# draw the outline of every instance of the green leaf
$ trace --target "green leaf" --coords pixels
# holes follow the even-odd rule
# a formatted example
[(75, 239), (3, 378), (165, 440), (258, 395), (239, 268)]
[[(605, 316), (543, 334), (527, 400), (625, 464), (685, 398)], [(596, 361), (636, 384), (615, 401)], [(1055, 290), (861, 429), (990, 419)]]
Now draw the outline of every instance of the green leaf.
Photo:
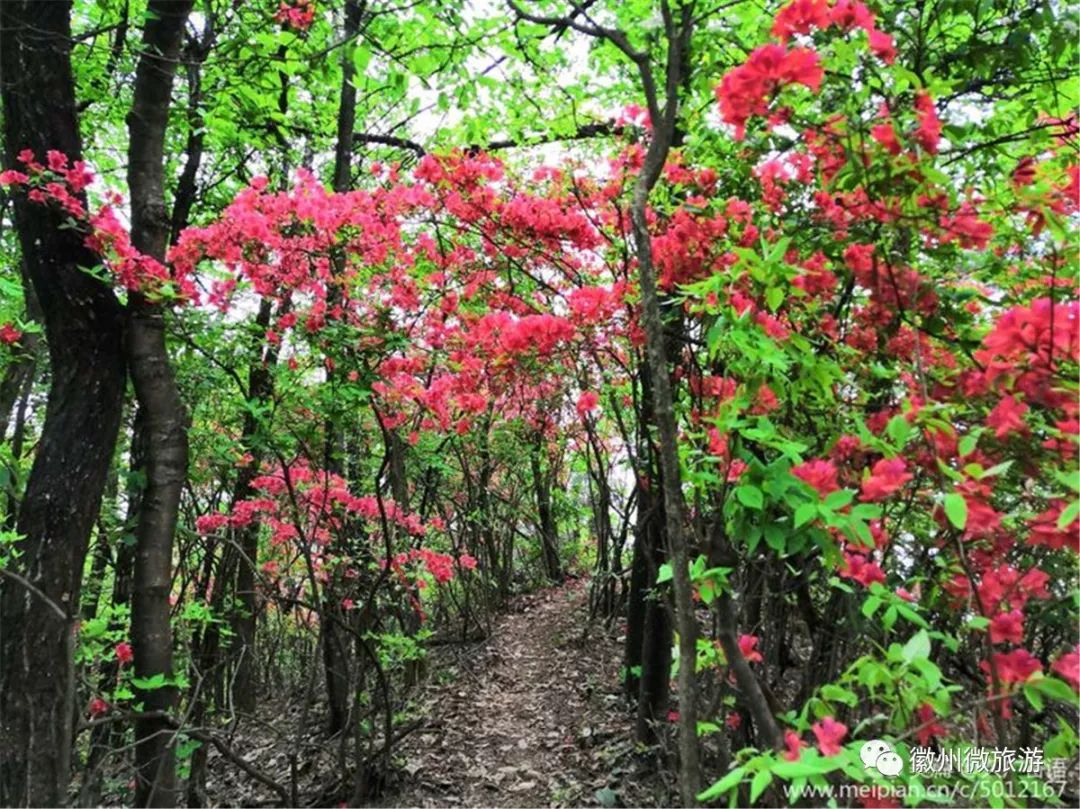
[(791, 784), (789, 798), (789, 804), (794, 805), (800, 798), (806, 785), (806, 781), (805, 777), (794, 778)]
[(958, 442), (958, 450), (960, 457), (965, 457), (971, 454), (975, 449), (977, 445), (979, 436), (976, 434), (968, 434)]
[(881, 599), (877, 596), (871, 595), (865, 601), (862, 607), (861, 612), (865, 617), (870, 618), (875, 613), (882, 603)]
[(797, 529), (808, 523), (817, 517), (818, 507), (816, 503), (804, 503), (796, 509), (794, 517), (794, 527)]
[(931, 645), (928, 633), (924, 630), (920, 630), (905, 644), (901, 651), (902, 659), (909, 664), (915, 660), (928, 658), (931, 650)]
[(853, 707), (858, 703), (858, 697), (854, 692), (835, 684), (827, 684), (821, 688), (821, 695), (823, 699), (834, 702), (838, 702)]
[(771, 287), (766, 291), (765, 298), (766, 303), (769, 309), (774, 312), (779, 308), (785, 297), (784, 291), (779, 287)]
[(947, 464), (940, 458), (936, 458), (935, 460), (940, 471), (948, 477), (959, 483), (964, 481), (964, 475)]
[(717, 782), (706, 790), (698, 794), (697, 799), (700, 801), (708, 801), (724, 793), (738, 785), (741, 781), (746, 770), (746, 766), (739, 766), (732, 770)]
[(716, 599), (716, 586), (714, 582), (710, 580), (706, 580), (701, 585), (698, 592), (702, 601), (706, 606), (710, 605)]
[(824, 505), (829, 508), (834, 510), (838, 510), (851, 503), (854, 498), (854, 491), (843, 489), (832, 492), (824, 499)]
[(922, 674), (929, 691), (935, 691), (941, 686), (942, 680), (942, 675), (940, 669), (930, 660), (923, 658), (917, 658), (913, 663), (914, 668)]
[(961, 530), (965, 529), (968, 513), (967, 504), (965, 498), (960, 494), (955, 491), (946, 495), (944, 499), (944, 510), (949, 520), (957, 529)]
[(898, 615), (897, 607), (894, 605), (888, 608), (885, 613), (882, 620), (884, 626), (887, 631), (891, 631), (897, 619)]
[(771, 783), (773, 779), (773, 774), (767, 770), (762, 770), (755, 775), (751, 783), (749, 798), (750, 804), (755, 804), (760, 796)]
[(158, 673), (148, 678), (141, 678), (133, 677), (130, 683), (136, 688), (145, 691), (155, 690), (166, 686), (167, 682), (166, 677), (164, 673)]
[(735, 488), (735, 496), (746, 507), (760, 510), (763, 506), (764, 500), (762, 492), (759, 488), (749, 485), (743, 485)]
[(898, 448), (903, 448), (911, 431), (911, 427), (905, 415), (901, 414), (894, 417), (890, 420), (886, 428), (887, 434), (895, 443)]
[(610, 809), (618, 804), (618, 797), (616, 793), (607, 786), (595, 792), (595, 796), (598, 803), (603, 807)]
[(664, 563), (659, 568), (657, 576), (656, 583), (659, 584), (669, 581), (673, 578), (673, 571), (672, 566), (668, 563)]
[(765, 527), (764, 532), (766, 543), (773, 550), (781, 553), (786, 550), (786, 534), (782, 526), (773, 523)]
[(1067, 508), (1063, 510), (1057, 521), (1057, 528), (1062, 531), (1080, 516), (1080, 500), (1074, 500)]
[(1073, 706), (1077, 704), (1078, 694), (1063, 681), (1055, 677), (1037, 677), (1030, 680), (1029, 685), (1051, 699)]
[(923, 628), (929, 628), (928, 622), (917, 612), (910, 605), (903, 603), (896, 603), (896, 608), (899, 614), (909, 621)]
[(802, 759), (795, 761), (782, 761), (774, 765), (771, 769), (774, 775), (789, 780), (794, 778), (827, 773), (843, 767), (844, 761), (844, 756), (820, 757), (815, 751), (808, 753), (804, 751)]
[(998, 464), (986, 470), (982, 473), (981, 477), (991, 477), (999, 475), (1008, 470), (1013, 464), (1012, 459)]
[(853, 517), (851, 521), (851, 526), (856, 536), (863, 545), (869, 548), (875, 547), (875, 543), (872, 535), (866, 523)]
[(866, 503), (860, 503), (853, 507), (851, 511), (851, 516), (863, 520), (872, 520), (877, 519), (881, 516), (882, 510), (878, 504)]

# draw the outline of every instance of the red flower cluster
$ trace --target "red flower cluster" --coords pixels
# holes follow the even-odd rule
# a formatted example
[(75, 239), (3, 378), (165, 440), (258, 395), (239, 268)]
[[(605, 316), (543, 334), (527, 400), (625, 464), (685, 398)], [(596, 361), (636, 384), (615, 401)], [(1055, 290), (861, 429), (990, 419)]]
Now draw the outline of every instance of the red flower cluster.
[(279, 7), (273, 19), (284, 27), (299, 31), (306, 31), (314, 21), (315, 13), (315, 5), (313, 0), (281, 0)]
[(763, 662), (763, 657), (757, 647), (760, 639), (756, 636), (747, 634), (741, 634), (738, 639), (738, 643), (740, 651), (747, 662)]
[(0, 326), (0, 342), (8, 345), (12, 345), (19, 342), (23, 336), (23, 332), (18, 329), (11, 323), (7, 322)]
[(878, 563), (869, 558), (862, 549), (844, 550), (844, 560), (838, 572), (842, 577), (851, 579), (867, 587), (876, 582), (884, 584), (886, 580), (884, 572)]
[(1025, 433), (1029, 430), (1022, 416), (1030, 409), (1014, 395), (1010, 395), (1001, 399), (987, 417), (986, 425), (994, 429), (996, 437), (1001, 438), (1013, 433)]
[(88, 714), (93, 720), (107, 714), (111, 707), (105, 700), (99, 697), (95, 697), (90, 702), (87, 709)]
[(1064, 654), (1055, 661), (1051, 667), (1052, 671), (1066, 681), (1076, 691), (1080, 692), (1080, 645), (1072, 650)]
[(578, 398), (576, 405), (576, 409), (580, 417), (583, 418), (596, 409), (599, 403), (599, 396), (596, 392), (590, 391), (583, 391)]
[(1023, 641), (1023, 612), (1019, 609), (1014, 609), (1008, 612), (999, 613), (990, 620), (989, 633), (992, 644), (1011, 643), (1020, 645)]
[(919, 91), (915, 98), (915, 104), (919, 125), (914, 136), (916, 140), (928, 154), (937, 154), (942, 125), (937, 115), (933, 100), (925, 91)]
[(901, 458), (879, 460), (873, 467), (871, 475), (862, 482), (861, 499), (868, 501), (876, 501), (884, 499), (892, 495), (914, 477), (907, 471), (907, 463)]
[(835, 24), (845, 32), (858, 28), (866, 31), (872, 52), (887, 64), (892, 64), (896, 55), (895, 44), (893, 38), (877, 29), (874, 14), (860, 0), (840, 0), (833, 5), (829, 0), (796, 0), (780, 10), (774, 20), (772, 34), (785, 43), (795, 34), (809, 34), (813, 29), (824, 30)]
[(822, 755), (827, 756), (837, 755), (842, 751), (841, 742), (848, 730), (846, 726), (831, 717), (826, 717), (819, 722), (813, 724), (811, 729), (817, 739), (819, 749)]
[(786, 730), (784, 738), (786, 749), (783, 755), (786, 761), (797, 761), (801, 756), (801, 750), (806, 746), (797, 733), (791, 730)]
[(916, 712), (917, 729), (916, 736), (919, 745), (924, 747), (929, 745), (932, 740), (943, 737), (947, 732), (945, 727), (936, 721), (936, 712), (931, 705), (925, 703), (920, 705)]
[(117, 219), (113, 209), (123, 201), (116, 193), (106, 194), (106, 203), (93, 213), (89, 213), (84, 202), (84, 190), (93, 181), (93, 175), (81, 160), (69, 166), (68, 156), (54, 150), (47, 151), (47, 166), (38, 163), (30, 150), (23, 150), (17, 157), (29, 173), (10, 170), (0, 173), (0, 186), (20, 188), (26, 191), (28, 199), (39, 204), (53, 204), (68, 215), (85, 235), (84, 241), (87, 247), (99, 255), (124, 288), (152, 295), (169, 294), (182, 300), (195, 298), (194, 286), (186, 274), (173, 274), (158, 261), (141, 253), (132, 245), (129, 232)]
[[(449, 582), (453, 577), (454, 573), (455, 559), (452, 555), (421, 548), (398, 554), (391, 562), (391, 568), (400, 571), (410, 562), (420, 561), (438, 585)], [(468, 554), (463, 554), (456, 559), (457, 565), (466, 570), (474, 570), (477, 566), (476, 559)]]
[(737, 141), (745, 136), (745, 125), (751, 116), (767, 114), (769, 100), (775, 92), (790, 84), (802, 84), (814, 92), (819, 89), (824, 73), (817, 53), (807, 48), (789, 49), (782, 45), (770, 44), (755, 49), (744, 63), (726, 73), (715, 91), (722, 117), (725, 122), (735, 127)]
[[(974, 356), (987, 367), (987, 377), (991, 382), (1001, 377), (1009, 379), (1030, 369), (1043, 373), (1054, 368), (1060, 361), (1080, 362), (1080, 302), (1056, 303), (1047, 298), (1040, 298), (1027, 305), (1011, 308), (998, 318), (993, 328), (983, 340), (983, 348)], [(1037, 386), (1041, 379), (1031, 381)]]
[(839, 489), (837, 477), (838, 471), (831, 461), (819, 459), (813, 459), (791, 468), (791, 474), (809, 485), (816, 490), (822, 499), (832, 492)]
[(124, 666), (132, 662), (134, 657), (133, 650), (130, 644), (126, 642), (120, 642), (115, 647), (115, 652), (116, 658), (120, 666)]
[[(1002, 687), (1025, 682), (1035, 673), (1041, 671), (1042, 667), (1038, 659), (1025, 649), (1018, 648), (1008, 652), (995, 652), (992, 656), (998, 679)], [(991, 672), (991, 666), (986, 660), (980, 664), (981, 669), (990, 677)]]
[(784, 45), (768, 44), (755, 49), (744, 63), (726, 73), (716, 91), (722, 119), (735, 128), (737, 141), (744, 137), (746, 123), (751, 116), (768, 114), (768, 104), (773, 94), (787, 85), (802, 84), (817, 93), (824, 74), (818, 54), (810, 48), (787, 48), (786, 43), (794, 34), (807, 34), (814, 29), (823, 30), (835, 25), (846, 31), (858, 28), (866, 31), (871, 51), (889, 65), (895, 60), (896, 51), (892, 37), (878, 30), (873, 14), (859, 0), (840, 0), (834, 6), (827, 0), (796, 0), (778, 11), (771, 31)]

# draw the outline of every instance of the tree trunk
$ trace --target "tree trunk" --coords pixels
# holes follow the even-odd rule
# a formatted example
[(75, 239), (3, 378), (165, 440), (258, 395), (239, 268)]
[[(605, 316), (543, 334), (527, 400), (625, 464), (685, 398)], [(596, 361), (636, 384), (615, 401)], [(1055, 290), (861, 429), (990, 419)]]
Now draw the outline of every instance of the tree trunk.
[[(145, 489), (138, 516), (132, 614), (132, 640), (135, 675), (145, 679), (163, 673), (169, 679), (173, 674), (169, 595), (171, 587), (172, 552), (181, 492), (186, 477), (188, 450), (186, 416), (166, 346), (162, 307), (136, 292), (130, 294), (127, 351), (135, 391), (147, 431)], [(193, 4), (190, 0), (150, 0), (135, 81), (133, 104), (127, 120), (130, 135), (128, 177), (132, 211), (132, 244), (144, 254), (164, 263), (170, 224), (164, 197), (164, 145), (173, 83), (185, 22)], [(146, 711), (158, 713), (156, 717), (140, 716), (135, 722), (137, 783), (135, 801), (138, 806), (173, 806), (176, 801), (174, 738), (168, 714), (175, 706), (178, 691), (170, 685), (138, 692)]]
[(643, 603), (643, 622), (640, 657), (641, 672), (638, 696), (636, 735), (638, 740), (648, 744), (656, 743), (658, 723), (666, 721), (670, 695), (671, 650), (673, 635), (670, 612), (662, 596), (654, 587), (659, 567), (664, 561), (663, 527), (664, 523), (663, 502), (650, 491), (643, 491), (639, 500), (643, 524), (641, 549), (645, 571), (642, 591), (639, 596)]
[[(83, 269), (99, 265), (99, 258), (84, 245), (81, 233), (63, 226), (67, 215), (16, 195), (15, 219), (26, 268), (42, 309), (51, 365), (51, 381), (43, 429), (17, 522), (20, 556), (0, 583), (0, 802), (4, 806), (58, 806), (67, 802), (74, 708), (73, 651), (83, 566), (89, 537), (97, 514), (120, 424), (125, 378), (122, 311), (111, 289)], [(56, 149), (72, 160), (82, 159), (70, 61), (70, 2), (9, 2), (0, 3), (0, 73), (7, 165), (14, 166), (17, 153), (28, 148), (43, 162), (47, 150)]]
[[(129, 468), (140, 473), (128, 476), (124, 493), (127, 507), (123, 522), (113, 540), (115, 544), (113, 585), (110, 602), (114, 607), (129, 606), (132, 598), (135, 558), (135, 531), (145, 486), (141, 474), (145, 468), (146, 431), (142, 414), (137, 409), (132, 422), (129, 452)], [(94, 726), (90, 732), (89, 746), (78, 802), (79, 807), (97, 807), (101, 802), (101, 788), (104, 775), (103, 766), (111, 749), (120, 744), (124, 729), (117, 722)], [(102, 666), (98, 679), (103, 693), (117, 681), (119, 666), (114, 658)], [(115, 615), (108, 629), (113, 630), (123, 629)]]
[(626, 671), (624, 685), (627, 696), (635, 700), (639, 693), (645, 625), (646, 603), (645, 598), (648, 587), (648, 568), (645, 555), (646, 529), (642, 511), (644, 500), (639, 497), (633, 556), (631, 566), (630, 582), (627, 603), (627, 626), (624, 653), (624, 666)]
[[(351, 656), (349, 651), (351, 647), (340, 624), (346, 618), (340, 606), (341, 599), (332, 580), (327, 586), (324, 596), (320, 626), (327, 684), (329, 732), (333, 734), (345, 729), (350, 705)], [(340, 193), (347, 191), (351, 185), (351, 167), (352, 145), (356, 111), (356, 88), (353, 82), (355, 68), (351, 58), (343, 58), (341, 94), (338, 109), (333, 180), (333, 190)], [(325, 426), (327, 447), (325, 468), (327, 472), (343, 474), (342, 455), (345, 442), (341, 428), (328, 418)], [(345, 6), (344, 39), (349, 43), (358, 33), (365, 4), (355, 0), (348, 0)], [(335, 282), (328, 287), (328, 306), (332, 306), (341, 294)], [(348, 48), (343, 52), (348, 56)]]
[(541, 455), (543, 447), (543, 437), (539, 433), (535, 439), (530, 459), (540, 532), (542, 555), (546, 577), (553, 582), (561, 582), (563, 577), (558, 551), (558, 536), (551, 503), (551, 491), (549, 482), (544, 475), (541, 462)]
[[(696, 708), (697, 687), (695, 671), (697, 629), (689, 576), (689, 557), (677, 440), (678, 431), (654, 267), (647, 212), (650, 193), (659, 178), (672, 144), (677, 114), (680, 71), (688, 50), (692, 18), (691, 6), (683, 6), (679, 30), (668, 19), (668, 51), (665, 104), (661, 115), (653, 89), (648, 93), (654, 129), (641, 170), (634, 185), (631, 209), (632, 228), (641, 292), (641, 322), (645, 335), (647, 361), (653, 388), (652, 421), (659, 435), (658, 455), (662, 482), (668, 555), (673, 569), (673, 584), (676, 619), (679, 635), (679, 718), (680, 796), (684, 805), (694, 805), (701, 787)], [(652, 78), (646, 63), (641, 68), (646, 88), (652, 88)]]
[[(230, 572), (220, 581), (223, 588), (229, 587), (232, 570), (236, 570), (235, 596), (241, 607), (232, 622), (236, 638), (231, 650), (236, 662), (231, 694), (234, 706), (239, 710), (254, 714), (257, 699), (256, 633), (258, 617), (258, 602), (256, 596), (256, 570), (258, 563), (259, 525), (254, 522), (238, 530), (238, 542), (224, 551), (222, 569)], [(232, 504), (254, 497), (253, 482), (259, 473), (265, 453), (263, 437), (265, 426), (257, 415), (270, 402), (274, 392), (273, 370), (279, 358), (278, 347), (270, 343), (263, 348), (256, 346), (253, 350), (253, 360), (249, 366), (246, 398), (253, 406), (246, 408), (240, 445), (252, 458), (239, 472), (232, 497)], [(255, 322), (255, 334), (262, 335), (273, 318), (273, 301), (263, 297)], [(290, 309), (290, 302), (286, 300), (277, 306), (279, 317)]]

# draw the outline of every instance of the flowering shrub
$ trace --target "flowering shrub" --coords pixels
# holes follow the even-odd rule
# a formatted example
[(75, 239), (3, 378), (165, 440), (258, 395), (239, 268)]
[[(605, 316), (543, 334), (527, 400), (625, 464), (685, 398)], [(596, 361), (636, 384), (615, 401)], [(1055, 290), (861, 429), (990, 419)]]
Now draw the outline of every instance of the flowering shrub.
[(119, 285), (127, 290), (142, 292), (153, 298), (191, 300), (194, 290), (189, 279), (182, 275), (175, 275), (154, 258), (141, 253), (132, 245), (129, 231), (117, 218), (116, 209), (124, 203), (120, 195), (110, 191), (104, 194), (104, 203), (94, 211), (86, 207), (85, 191), (94, 182), (94, 176), (82, 160), (69, 165), (68, 157), (59, 151), (49, 150), (46, 155), (46, 165), (41, 164), (31, 150), (22, 150), (17, 159), (26, 171), (11, 169), (0, 172), (0, 187), (26, 192), (27, 198), (38, 204), (55, 206), (67, 216), (68, 224), (83, 233), (85, 245), (101, 257), (104, 264)]
[[(722, 512), (729, 531), (753, 554), (762, 538), (779, 557), (814, 561), (830, 579), (833, 603), (860, 603), (863, 617), (884, 622), (833, 682), (818, 681), (810, 699), (787, 713), (786, 752), (747, 754), (702, 797), (733, 796), (744, 781), (754, 802), (775, 779), (824, 786), (830, 772), (860, 783), (874, 782), (857, 755), (864, 740), (889, 737), (907, 755), (906, 738), (953, 748), (974, 742), (966, 716), (973, 717), (980, 736), (1004, 748), (1032, 731), (1053, 755), (1075, 756), (1075, 732), (1044, 713), (1047, 699), (1076, 705), (1075, 637), (1038, 622), (1062, 608), (1075, 629), (1074, 588), (1080, 484), (1075, 469), (1080, 421), (1076, 382), (1080, 352), (1076, 280), (1065, 276), (1066, 219), (1078, 211), (1075, 125), (1062, 122), (1053, 143), (1031, 143), (1009, 186), (958, 185), (950, 175), (943, 111), (929, 90), (867, 65), (866, 58), (893, 65), (894, 45), (862, 3), (794, 0), (777, 13), (771, 32), (782, 44), (763, 45), (723, 76), (716, 90), (721, 117), (762, 161), (754, 171), (761, 193), (744, 201), (744, 238), (713, 245), (713, 274), (686, 278), (687, 309), (702, 320), (712, 354), (722, 358), (733, 389), (726, 406), (702, 400), (700, 418), (711, 436), (703, 465), (738, 457), (747, 465)], [(810, 422), (793, 409), (756, 416), (748, 397), (764, 383), (799, 410), (823, 414)], [(841, 101), (828, 82), (855, 69), (866, 85)], [(867, 32), (870, 55), (832, 45), (853, 27)], [(931, 780), (908, 772), (905, 784), (916, 801)], [(1025, 191), (1034, 166), (1044, 180), (1038, 191)], [(816, 737), (820, 757), (804, 751), (804, 733)], [(853, 738), (837, 715), (861, 729)]]

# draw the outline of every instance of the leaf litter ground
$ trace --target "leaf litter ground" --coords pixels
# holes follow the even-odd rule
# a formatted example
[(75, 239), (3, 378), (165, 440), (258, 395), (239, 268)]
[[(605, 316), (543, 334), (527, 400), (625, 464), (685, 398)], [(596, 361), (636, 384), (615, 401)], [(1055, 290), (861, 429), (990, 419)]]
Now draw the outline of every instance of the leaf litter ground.
[[(393, 769), (380, 797), (364, 805), (394, 807), (664, 806), (674, 800), (670, 770), (660, 766), (658, 752), (641, 750), (633, 741), (633, 714), (621, 689), (622, 641), (597, 622), (588, 621), (588, 580), (572, 579), (565, 584), (517, 597), (494, 622), (491, 633), (482, 641), (438, 645), (430, 655), (427, 678), (413, 698), (408, 725), (415, 728), (393, 748)], [(284, 784), (295, 783), (298, 804), (344, 806), (351, 789), (341, 765), (349, 759), (339, 740), (328, 742), (296, 700), (282, 700), (257, 720), (245, 720), (229, 739), (245, 761)], [(273, 806), (281, 801), (212, 750), (207, 791), (211, 806)]]
[(402, 764), (401, 779), (386, 805), (494, 807), (657, 805), (669, 796), (670, 785), (661, 782), (650, 756), (638, 753), (632, 740), (632, 718), (620, 688), (621, 642), (587, 620), (587, 581), (573, 579), (565, 585), (521, 597), (496, 622), (491, 637), (459, 653), (453, 681), (428, 686), (422, 698), (425, 712), (435, 723), (407, 737), (395, 751)]

